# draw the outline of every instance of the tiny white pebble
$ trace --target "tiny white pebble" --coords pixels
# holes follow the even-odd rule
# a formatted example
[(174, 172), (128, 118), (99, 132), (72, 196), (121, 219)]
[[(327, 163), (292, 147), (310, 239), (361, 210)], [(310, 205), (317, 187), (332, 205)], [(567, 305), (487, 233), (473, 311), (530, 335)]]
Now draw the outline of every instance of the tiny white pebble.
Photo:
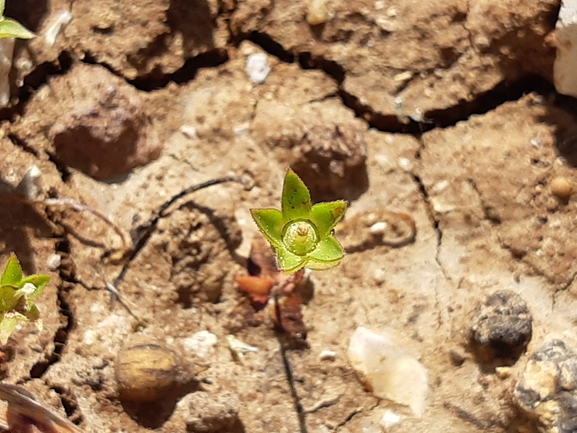
[(47, 258), (47, 267), (52, 271), (54, 271), (58, 269), (61, 263), (61, 256), (57, 254), (53, 254)]
[(248, 122), (246, 122), (239, 125), (236, 125), (233, 129), (234, 134), (237, 135), (243, 135), (247, 133), (249, 129), (250, 125)]
[(390, 410), (386, 410), (383, 415), (381, 419), (380, 424), (384, 429), (387, 429), (397, 424), (401, 421), (401, 416), (394, 412)]
[(408, 158), (402, 157), (398, 159), (398, 164), (400, 168), (406, 171), (410, 170), (411, 166), (411, 162)]
[(413, 77), (413, 73), (410, 71), (405, 71), (395, 75), (393, 78), (393, 80), (397, 82), (401, 82), (409, 80)]
[(193, 139), (198, 138), (198, 136), (196, 128), (190, 125), (183, 125), (180, 127), (180, 131), (186, 138)]
[(83, 344), (87, 346), (89, 346), (93, 345), (96, 340), (96, 336), (94, 331), (92, 330), (88, 330), (84, 333), (83, 340)]
[(395, 7), (390, 7), (386, 12), (387, 16), (393, 18), (397, 16), (397, 11)]
[(534, 137), (530, 139), (530, 144), (534, 147), (536, 148), (542, 145), (543, 143), (541, 138), (537, 137)]
[(376, 10), (380, 10), (384, 9), (386, 2), (382, 0), (377, 0), (374, 5)]
[(386, 279), (386, 273), (383, 269), (379, 268), (378, 268), (374, 271), (373, 276), (373, 278), (376, 284), (382, 284)]
[(212, 350), (213, 346), (217, 343), (217, 336), (209, 331), (201, 331), (192, 335), (191, 337), (184, 339), (183, 344), (184, 350), (196, 353), (200, 357), (204, 357), (208, 355)]
[(71, 12), (65, 9), (61, 9), (56, 12), (51, 18), (45, 32), (44, 39), (47, 44), (52, 47), (55, 43), (57, 37), (60, 32), (62, 27), (68, 24), (72, 20), (72, 16)]
[(432, 190), (437, 193), (440, 193), (447, 189), (449, 187), (450, 183), (448, 180), (443, 180), (433, 185)]
[(371, 234), (378, 235), (382, 235), (385, 231), (388, 225), (387, 223), (383, 221), (378, 221), (380, 222), (375, 223), (371, 226), (369, 230)]
[(328, 360), (332, 361), (336, 359), (336, 353), (335, 351), (327, 350), (323, 350), (320, 354), (319, 356), (320, 360)]
[(257, 84), (261, 84), (265, 81), (269, 74), (271, 70), (269, 65), (267, 56), (263, 53), (253, 53), (248, 56), (246, 61), (245, 68), (251, 82)]
[(33, 199), (37, 197), (42, 190), (42, 174), (40, 170), (36, 165), (32, 165), (27, 171), (21, 180), (16, 188), (19, 193), (28, 199)]

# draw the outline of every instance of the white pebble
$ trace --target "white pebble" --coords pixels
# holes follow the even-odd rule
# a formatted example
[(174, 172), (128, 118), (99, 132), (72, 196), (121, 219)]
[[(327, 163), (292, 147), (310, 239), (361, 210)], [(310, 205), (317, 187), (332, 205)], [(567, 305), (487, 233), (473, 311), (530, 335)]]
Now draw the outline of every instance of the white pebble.
[(199, 137), (198, 136), (197, 131), (195, 127), (190, 125), (182, 125), (180, 128), (180, 132), (187, 138), (191, 139), (195, 139)]
[(192, 335), (191, 337), (184, 339), (183, 346), (186, 351), (194, 352), (197, 356), (201, 357), (205, 357), (211, 352), (213, 347), (217, 342), (217, 336), (209, 331), (201, 331)]
[(27, 171), (17, 186), (16, 189), (19, 194), (28, 199), (33, 199), (37, 197), (40, 193), (42, 189), (42, 174), (40, 170), (36, 165), (32, 165)]
[(61, 256), (57, 254), (53, 254), (48, 257), (48, 258), (46, 263), (48, 268), (52, 271), (54, 271), (58, 269), (61, 263)]
[(251, 82), (257, 84), (261, 84), (265, 81), (269, 74), (271, 70), (269, 65), (267, 56), (263, 53), (253, 53), (248, 56), (246, 61), (245, 68)]
[(401, 416), (398, 414), (390, 410), (386, 410), (383, 414), (383, 415), (380, 422), (381, 427), (385, 429), (385, 430), (397, 424), (401, 421)]
[(72, 16), (71, 12), (65, 9), (61, 9), (56, 12), (50, 19), (47, 25), (45, 34), (44, 39), (47, 44), (52, 47), (55, 43), (57, 37), (61, 30), (63, 26), (67, 25), (72, 20)]
[(413, 77), (413, 73), (410, 71), (405, 71), (395, 75), (393, 78), (393, 80), (397, 82), (401, 82), (409, 80)]
[(375, 332), (359, 326), (351, 337), (348, 349), (348, 358), (360, 381), (378, 398), (385, 398), (409, 407), (415, 416), (422, 416), (426, 407), (426, 399), (429, 389), (427, 371), (419, 361), (405, 353), (403, 349), (384, 334)]
[(319, 358), (322, 361), (327, 360), (334, 361), (336, 358), (336, 352), (334, 351), (328, 350), (324, 350), (320, 353)]
[(233, 127), (233, 131), (235, 135), (243, 135), (247, 133), (249, 129), (250, 125), (250, 123), (246, 122), (241, 124), (240, 124)]
[(534, 147), (536, 148), (541, 146), (543, 143), (542, 139), (539, 137), (534, 137), (530, 139), (530, 144)]
[(369, 230), (371, 234), (376, 235), (380, 235), (384, 234), (385, 230), (386, 230), (388, 225), (387, 223), (383, 221), (378, 221), (380, 222), (375, 223), (371, 226)]
[(410, 159), (403, 157), (402, 157), (398, 159), (398, 163), (399, 167), (405, 171), (409, 171), (412, 165)]

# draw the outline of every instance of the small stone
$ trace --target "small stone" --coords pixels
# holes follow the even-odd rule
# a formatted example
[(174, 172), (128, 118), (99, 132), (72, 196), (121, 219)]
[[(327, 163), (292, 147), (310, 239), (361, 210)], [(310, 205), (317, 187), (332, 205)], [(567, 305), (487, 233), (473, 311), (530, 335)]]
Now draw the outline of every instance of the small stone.
[(213, 346), (217, 343), (218, 340), (216, 335), (205, 330), (206, 331), (200, 331), (192, 335), (191, 337), (184, 339), (183, 346), (186, 351), (194, 352), (198, 356), (202, 358), (207, 356), (213, 350)]
[(36, 165), (32, 165), (27, 171), (17, 186), (16, 190), (20, 195), (29, 200), (34, 199), (39, 195), (42, 190), (42, 174), (40, 170)]
[(322, 361), (328, 360), (330, 361), (334, 361), (336, 358), (336, 352), (334, 351), (328, 350), (324, 350), (320, 353), (319, 358)]
[(452, 349), (449, 353), (449, 357), (451, 364), (457, 367), (463, 365), (466, 360), (466, 357), (462, 350)]
[(262, 53), (253, 53), (248, 56), (246, 61), (245, 68), (251, 82), (256, 84), (260, 84), (264, 83), (269, 74), (271, 70), (270, 66), (268, 62), (268, 58), (266, 54)]
[(60, 267), (61, 261), (61, 256), (57, 254), (53, 254), (48, 257), (48, 258), (46, 262), (47, 266), (51, 271), (55, 271), (56, 270)]
[(501, 367), (497, 367), (495, 370), (496, 374), (499, 378), (503, 380), (509, 378), (511, 375), (511, 369), (512, 368), (503, 366)]
[(390, 410), (385, 410), (381, 419), (380, 422), (381, 427), (386, 430), (392, 427), (397, 424), (401, 421), (401, 416), (398, 414)]
[(363, 327), (358, 327), (351, 337), (348, 350), (348, 358), (360, 381), (364, 384), (365, 388), (379, 398), (385, 398), (409, 407), (415, 416), (422, 416), (426, 407), (426, 399), (429, 389), (427, 371), (420, 362), (404, 352), (402, 348), (392, 341), (387, 335), (369, 330)]
[(532, 316), (524, 300), (514, 292), (506, 290), (500, 290), (489, 296), (484, 303), (477, 308), (470, 332), (470, 339), (473, 351), (478, 361), (482, 363), (488, 363), (499, 359), (516, 361), (525, 350), (532, 336)]
[(397, 82), (404, 82), (409, 80), (413, 77), (413, 73), (410, 71), (404, 71), (404, 72), (397, 74), (393, 77), (393, 80)]
[(54, 46), (56, 39), (60, 32), (63, 27), (70, 23), (72, 19), (72, 15), (70, 11), (66, 9), (60, 9), (53, 14), (49, 19), (44, 35), (44, 39), (47, 45), (51, 47)]
[(180, 127), (180, 131), (186, 138), (190, 139), (194, 139), (198, 138), (198, 134), (197, 130), (194, 126), (190, 125), (183, 125)]
[(558, 198), (563, 201), (568, 201), (572, 194), (573, 190), (572, 183), (565, 177), (559, 176), (554, 178), (553, 178), (550, 184), (550, 188), (552, 193)]
[(327, 0), (309, 0), (308, 10), (306, 18), (309, 24), (313, 26), (323, 24), (331, 18), (331, 13), (327, 5)]
[(562, 340), (554, 339), (539, 347), (531, 356), (522, 377), (516, 385), (513, 394), (517, 405), (531, 417), (537, 420), (538, 431), (542, 433), (569, 433), (577, 431), (577, 351)]

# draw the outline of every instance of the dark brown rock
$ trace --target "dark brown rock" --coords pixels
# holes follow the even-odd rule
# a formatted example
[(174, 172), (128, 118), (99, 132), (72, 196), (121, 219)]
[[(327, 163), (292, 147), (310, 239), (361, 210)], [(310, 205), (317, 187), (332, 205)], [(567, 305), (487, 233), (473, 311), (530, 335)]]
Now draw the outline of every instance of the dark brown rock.
[(470, 332), (470, 339), (473, 350), (479, 362), (488, 363), (499, 359), (516, 361), (525, 350), (532, 336), (532, 316), (523, 299), (513, 291), (501, 290), (490, 295), (482, 305), (477, 308)]

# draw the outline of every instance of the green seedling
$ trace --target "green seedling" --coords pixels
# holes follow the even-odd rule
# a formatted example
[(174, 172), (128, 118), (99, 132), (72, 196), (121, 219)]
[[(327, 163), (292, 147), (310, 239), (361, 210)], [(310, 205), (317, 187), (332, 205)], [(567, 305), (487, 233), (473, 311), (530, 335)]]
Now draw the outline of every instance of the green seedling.
[(274, 249), (278, 268), (282, 271), (293, 273), (305, 267), (316, 270), (321, 269), (328, 269), (338, 265), (344, 256), (344, 250), (333, 235), (333, 229), (343, 216), (347, 207), (347, 202), (341, 200), (312, 205), (309, 190), (302, 181), (290, 168), (286, 174), (284, 181), (281, 204), (281, 211), (274, 209), (252, 209), (251, 213), (259, 229)]
[(5, 0), (0, 0), (0, 38), (13, 38), (30, 39), (34, 37), (34, 34), (19, 23), (17, 21), (4, 17)]
[(5, 345), (18, 323), (32, 321), (36, 322), (38, 329), (42, 330), (42, 323), (39, 317), (39, 310), (33, 302), (42, 292), (48, 283), (50, 278), (46, 275), (41, 275), (35, 274), (23, 278), (22, 269), (16, 255), (12, 253), (9, 258), (5, 269), (0, 278), (0, 342)]

